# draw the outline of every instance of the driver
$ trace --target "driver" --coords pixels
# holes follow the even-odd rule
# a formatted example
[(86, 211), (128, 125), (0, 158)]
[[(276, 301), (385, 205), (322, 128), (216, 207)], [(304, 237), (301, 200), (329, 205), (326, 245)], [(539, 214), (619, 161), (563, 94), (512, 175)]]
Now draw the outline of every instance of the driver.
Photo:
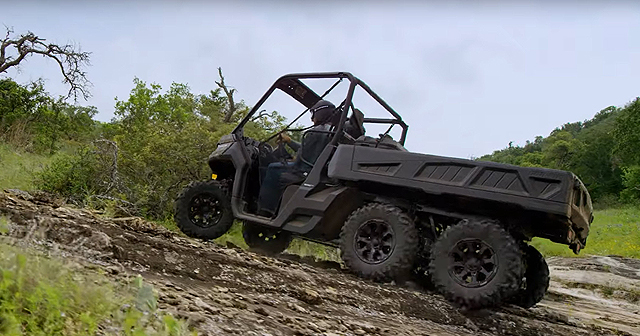
[(264, 216), (271, 217), (275, 215), (282, 194), (287, 183), (296, 181), (284, 181), (283, 174), (288, 172), (286, 179), (291, 179), (291, 176), (296, 176), (300, 179), (304, 179), (327, 144), (330, 136), (327, 132), (331, 130), (331, 123), (336, 109), (335, 105), (328, 101), (324, 100), (320, 100), (310, 108), (311, 115), (311, 119), (314, 125), (303, 138), (304, 140), (302, 144), (294, 141), (287, 135), (283, 133), (279, 135), (279, 140), (285, 143), (297, 153), (294, 162), (284, 163), (278, 162), (270, 164), (267, 169), (264, 180), (261, 186), (258, 200), (259, 208), (259, 214)]

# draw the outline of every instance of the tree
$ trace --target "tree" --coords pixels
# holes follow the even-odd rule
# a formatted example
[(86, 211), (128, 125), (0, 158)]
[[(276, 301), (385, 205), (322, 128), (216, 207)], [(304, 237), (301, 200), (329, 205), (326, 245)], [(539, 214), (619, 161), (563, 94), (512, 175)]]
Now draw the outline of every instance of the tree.
[(31, 151), (53, 153), (58, 149), (60, 140), (86, 141), (93, 136), (95, 123), (92, 118), (97, 114), (97, 109), (91, 106), (83, 107), (69, 104), (60, 99), (55, 99), (46, 92), (41, 81), (25, 85), (21, 85), (10, 79), (0, 79), (0, 140), (11, 144), (16, 147)]
[[(607, 194), (617, 195), (622, 188), (622, 173), (619, 166), (613, 158), (613, 151), (615, 144), (613, 133), (615, 118), (600, 118), (597, 124), (587, 127), (579, 133), (576, 138), (583, 144), (574, 158), (572, 162), (572, 171), (579, 176), (588, 187), (591, 196), (595, 199)], [(596, 120), (597, 116), (592, 120)]]
[(228, 102), (227, 110), (225, 114), (224, 121), (225, 123), (229, 123), (237, 110), (237, 107), (234, 101), (233, 94), (237, 91), (233, 88), (229, 89), (225, 83), (221, 68), (219, 66), (218, 71), (220, 81), (215, 82), (225, 93), (227, 97), (227, 104)]
[(543, 153), (542, 162), (544, 166), (557, 169), (567, 170), (571, 170), (574, 157), (579, 150), (582, 144), (579, 140), (576, 140), (570, 132), (562, 130), (556, 130), (543, 142), (542, 155)]
[(616, 142), (615, 151), (616, 156), (619, 160), (623, 173), (623, 181), (624, 189), (621, 194), (622, 198), (628, 201), (640, 199), (640, 98), (636, 98), (633, 102), (629, 103), (625, 108), (621, 110), (616, 120), (614, 132), (614, 137)]
[(622, 161), (623, 165), (631, 166), (632, 165), (640, 165), (640, 98), (637, 98), (621, 110), (619, 115), (616, 120), (614, 135), (616, 142), (616, 146), (615, 150), (616, 154)]
[(82, 95), (86, 100), (90, 95), (89, 90), (90, 84), (83, 69), (89, 64), (90, 53), (82, 51), (72, 44), (60, 45), (50, 43), (46, 43), (45, 39), (38, 36), (31, 32), (19, 35), (15, 35), (13, 29), (7, 28), (5, 37), (0, 40), (0, 74), (13, 67), (17, 67), (22, 62), (29, 57), (33, 55), (40, 55), (54, 60), (58, 65), (64, 79), (63, 82), (69, 86), (68, 98), (72, 96), (77, 99), (78, 94)]

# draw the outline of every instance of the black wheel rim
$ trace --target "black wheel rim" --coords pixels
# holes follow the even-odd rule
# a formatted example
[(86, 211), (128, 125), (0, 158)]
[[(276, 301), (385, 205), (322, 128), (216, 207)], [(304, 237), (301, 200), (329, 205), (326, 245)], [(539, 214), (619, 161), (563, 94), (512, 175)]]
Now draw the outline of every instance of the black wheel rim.
[(498, 267), (496, 255), (492, 248), (486, 243), (479, 239), (467, 239), (459, 241), (450, 251), (449, 256), (449, 266), (448, 271), (451, 277), (458, 283), (465, 287), (472, 288), (482, 287), (491, 281), (497, 272)]
[(206, 193), (195, 195), (191, 200), (189, 206), (189, 218), (193, 224), (203, 228), (211, 227), (219, 223), (222, 217), (222, 207), (219, 200), (214, 195)]
[(364, 262), (370, 264), (378, 264), (383, 262), (391, 256), (395, 247), (395, 235), (390, 225), (384, 221), (380, 220), (370, 220), (360, 225), (354, 238), (354, 248), (358, 257)]

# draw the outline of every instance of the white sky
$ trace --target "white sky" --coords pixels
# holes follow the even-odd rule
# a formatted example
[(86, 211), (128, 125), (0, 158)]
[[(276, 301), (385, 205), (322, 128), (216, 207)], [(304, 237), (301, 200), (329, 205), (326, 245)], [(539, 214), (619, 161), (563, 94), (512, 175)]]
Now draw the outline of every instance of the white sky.
[[(289, 0), (273, 2), (185, 1), (84, 1), (33, 1), (4, 3), (0, 15), (0, 23), (22, 32), (29, 30), (56, 43), (76, 42), (92, 54), (88, 75), (93, 84), (93, 99), (79, 103), (98, 106), (98, 119), (105, 121), (112, 117), (115, 97), (127, 99), (135, 75), (147, 82), (155, 82), (167, 88), (172, 81), (188, 84), (196, 94), (215, 89), (216, 67), (222, 67), (228, 83), (238, 90), (237, 97), (252, 106), (277, 78), (285, 73), (320, 71), (350, 71), (366, 82), (401, 115), (410, 126), (406, 148), (417, 152), (460, 157), (480, 156), (506, 146), (510, 140), (519, 145), (538, 135), (548, 135), (552, 129), (564, 123), (587, 119), (606, 106), (624, 104), (640, 94), (640, 3), (596, 1), (559, 2), (540, 1), (532, 5), (521, 2), (487, 2), (473, 6), (470, 1), (448, 3), (443, 1), (426, 4), (416, 1), (393, 2), (337, 1), (314, 2)], [(64, 94), (67, 90), (54, 63), (33, 56), (18, 71), (11, 71), (7, 74), (23, 82), (43, 77), (51, 94)]]

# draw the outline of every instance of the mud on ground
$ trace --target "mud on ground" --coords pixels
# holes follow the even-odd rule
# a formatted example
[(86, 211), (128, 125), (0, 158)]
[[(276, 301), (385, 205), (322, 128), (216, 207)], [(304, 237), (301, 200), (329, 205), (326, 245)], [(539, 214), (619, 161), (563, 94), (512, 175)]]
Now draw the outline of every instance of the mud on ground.
[(222, 247), (213, 243), (186, 238), (138, 218), (103, 219), (88, 210), (71, 208), (45, 194), (29, 194), (17, 191), (0, 193), (0, 214), (10, 219), (10, 229), (2, 241), (31, 246), (54, 256), (79, 260), (89, 268), (103, 267), (113, 277), (121, 277), (126, 274), (140, 274), (157, 289), (160, 309), (185, 318), (202, 335), (563, 335), (640, 335), (640, 261), (617, 257), (549, 258), (552, 280), (548, 296), (534, 308), (527, 310), (512, 306), (466, 313), (458, 311), (437, 294), (410, 285), (378, 284), (360, 279), (341, 269), (339, 264), (314, 263), (291, 255), (272, 258), (235, 248)]

